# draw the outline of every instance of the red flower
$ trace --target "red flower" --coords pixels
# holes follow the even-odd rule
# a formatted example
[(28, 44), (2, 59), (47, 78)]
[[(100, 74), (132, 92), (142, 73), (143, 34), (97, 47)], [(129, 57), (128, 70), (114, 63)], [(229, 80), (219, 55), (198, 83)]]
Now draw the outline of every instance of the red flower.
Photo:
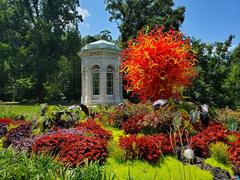
[(0, 124), (11, 125), (9, 124), (15, 125), (19, 125), (23, 124), (28, 123), (27, 121), (23, 120), (14, 120), (10, 118), (0, 118)]
[(162, 153), (163, 154), (173, 153), (173, 149), (171, 145), (170, 140), (168, 136), (164, 134), (157, 134), (157, 135), (137, 137), (136, 135), (131, 135), (128, 137), (124, 137), (120, 138), (120, 145), (122, 148), (126, 150), (126, 158), (129, 159), (142, 159), (146, 160), (150, 162), (156, 162)]
[(139, 114), (141, 115), (137, 115), (132, 117), (126, 121), (122, 123), (122, 127), (125, 132), (125, 133), (130, 134), (136, 134), (140, 132), (143, 127), (143, 125), (141, 123), (143, 120), (145, 114)]
[(234, 165), (239, 166), (240, 166), (240, 133), (238, 132), (232, 132), (229, 134), (234, 135), (237, 137), (237, 141), (235, 142), (228, 142), (228, 144), (230, 145), (230, 149), (229, 147), (228, 151), (230, 155), (230, 160)]
[(95, 120), (91, 119), (90, 119), (85, 122), (78, 124), (76, 127), (77, 130), (80, 130), (86, 133), (88, 133), (93, 136), (95, 137), (102, 138), (106, 139), (107, 140), (111, 138), (112, 137), (112, 133), (111, 132), (104, 129), (99, 125), (101, 124), (97, 124)]
[(98, 124), (97, 124), (95, 120), (91, 119), (90, 119), (85, 122), (81, 123), (76, 126), (77, 131), (78, 130), (85, 131), (83, 132), (88, 133), (95, 137), (102, 138), (106, 139), (107, 140), (111, 138), (112, 136), (111, 132), (104, 129)]
[(86, 159), (88, 162), (93, 161), (99, 161), (100, 163), (105, 161), (107, 156), (107, 141), (104, 139), (102, 139), (94, 137), (87, 137), (79, 135), (74, 134), (60, 133), (59, 131), (59, 133), (47, 135), (42, 136), (35, 141), (32, 146), (32, 148), (33, 152), (40, 153), (49, 153), (65, 164), (75, 165), (84, 164)]
[(199, 156), (208, 157), (209, 155), (209, 151), (208, 147), (210, 143), (218, 142), (219, 141), (226, 142), (226, 137), (228, 134), (227, 130), (226, 130), (222, 124), (215, 123), (211, 123), (206, 129), (194, 136), (190, 139), (190, 146), (195, 150), (195, 154)]
[(93, 120), (88, 120), (88, 121), (78, 124), (76, 128), (56, 130), (53, 134), (48, 134), (38, 137), (34, 142), (32, 146), (33, 152), (40, 153), (49, 153), (65, 164), (76, 165), (83, 164), (87, 161), (88, 162), (93, 161), (97, 161), (101, 163), (105, 161), (108, 154), (107, 149), (107, 140), (111, 138), (111, 133), (105, 130), (98, 124)]

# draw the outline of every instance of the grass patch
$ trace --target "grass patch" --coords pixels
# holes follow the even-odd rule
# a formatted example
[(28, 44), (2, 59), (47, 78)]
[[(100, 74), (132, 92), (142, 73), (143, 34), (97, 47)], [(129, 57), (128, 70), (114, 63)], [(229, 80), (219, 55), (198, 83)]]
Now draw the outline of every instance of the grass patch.
[(0, 117), (16, 117), (21, 115), (25, 117), (25, 119), (29, 119), (29, 120), (33, 119), (37, 119), (40, 115), (39, 111), (39, 106), (37, 105), (0, 105)]
[(120, 130), (116, 128), (110, 127), (105, 127), (103, 128), (112, 132), (113, 139), (114, 141), (118, 141), (120, 137), (125, 135), (123, 131), (124, 130)]
[(115, 174), (115, 178), (120, 180), (123, 179), (141, 179), (148, 180), (159, 179), (163, 179), (192, 180), (203, 180), (201, 179), (208, 180), (213, 179), (213, 177), (210, 172), (202, 170), (199, 168), (195, 166), (189, 165), (184, 165), (179, 161), (172, 157), (168, 156), (161, 159), (157, 164), (153, 165), (149, 164), (148, 162), (135, 160), (137, 161), (129, 161), (122, 163), (120, 163), (113, 158), (108, 158), (106, 165), (108, 171), (111, 173)]
[(204, 161), (205, 163), (210, 165), (214, 167), (219, 167), (220, 168), (228, 171), (230, 175), (233, 175), (234, 174), (232, 170), (231, 165), (227, 164), (224, 164), (220, 163), (212, 157), (210, 158), (208, 158)]
[(56, 161), (50, 156), (42, 154), (37, 155), (33, 154), (30, 155), (23, 152), (18, 153), (10, 149), (0, 150), (0, 179), (13, 179), (20, 180), (24, 179), (35, 180), (83, 180), (109, 180), (114, 179), (114, 174), (110, 173), (111, 174), (107, 174), (104, 170), (104, 166), (100, 166), (97, 162), (88, 164), (84, 166), (80, 166), (74, 167), (65, 166), (62, 164)]
[(42, 155), (38, 155), (40, 156), (32, 155), (30, 158), (27, 154), (20, 152), (22, 153), (17, 153), (12, 150), (8, 149), (4, 149), (6, 150), (0, 150), (0, 179), (56, 179), (57, 175), (63, 167), (60, 163), (55, 163), (51, 157), (50, 156)]

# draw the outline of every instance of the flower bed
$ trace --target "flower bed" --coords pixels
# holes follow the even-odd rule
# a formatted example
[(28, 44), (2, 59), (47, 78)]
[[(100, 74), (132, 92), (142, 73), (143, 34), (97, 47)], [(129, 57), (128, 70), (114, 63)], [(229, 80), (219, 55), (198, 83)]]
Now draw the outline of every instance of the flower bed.
[(212, 123), (205, 129), (203, 131), (192, 137), (191, 137), (190, 141), (190, 145), (193, 149), (194, 150), (196, 155), (202, 157), (208, 157), (209, 155), (209, 147), (208, 147), (210, 143), (221, 141), (226, 142), (226, 137), (228, 134), (227, 130), (226, 130), (222, 124), (214, 123)]
[(8, 147), (8, 146), (12, 145), (13, 147), (18, 144), (18, 142), (25, 138), (29, 138), (31, 135), (32, 129), (31, 129), (32, 127), (32, 123), (30, 122), (25, 122), (25, 123), (20, 125), (17, 127), (12, 129), (8, 132), (7, 133), (5, 137), (6, 138), (3, 145), (4, 147)]
[(125, 133), (130, 134), (136, 134), (140, 132), (143, 127), (143, 125), (141, 123), (143, 120), (145, 114), (139, 114), (141, 115), (137, 115), (130, 118), (126, 121), (122, 123), (122, 129), (123, 129)]
[(26, 121), (24, 120), (14, 120), (10, 118), (0, 118), (0, 124), (9, 125), (18, 125), (26, 123)]
[(171, 145), (170, 140), (167, 135), (163, 134), (156, 134), (158, 135), (136, 137), (138, 136), (134, 135), (131, 135), (127, 137), (124, 137), (120, 138), (119, 142), (121, 147), (126, 150), (126, 159), (142, 159), (146, 160), (150, 162), (155, 162), (159, 159), (160, 155), (171, 153), (173, 152), (173, 148)]
[(58, 159), (62, 162), (66, 164), (76, 165), (83, 164), (87, 162), (95, 161), (99, 161), (100, 163), (105, 161), (107, 156), (107, 142), (103, 139), (92, 137), (87, 137), (79, 135), (74, 134), (60, 133), (54, 133), (56, 134), (44, 135), (39, 138), (33, 143), (32, 148), (33, 152), (40, 153), (48, 153), (52, 155)]
[(89, 133), (90, 137), (92, 134), (92, 136), (105, 139), (107, 140), (111, 138), (112, 136), (111, 132), (108, 131), (104, 129), (98, 124), (97, 124), (95, 120), (91, 119), (85, 122), (81, 123), (76, 126), (76, 129), (82, 131), (86, 133)]
[(107, 142), (112, 136), (110, 132), (104, 129), (92, 119), (91, 119), (79, 124), (75, 128), (65, 129), (59, 129), (55, 131), (50, 132), (46, 134), (36, 138), (36, 139), (32, 145), (33, 152), (40, 153), (49, 153), (65, 164), (69, 164), (74, 166), (77, 165), (82, 165), (88, 162), (92, 162), (97, 161), (101, 163), (105, 161), (108, 154), (107, 149)]

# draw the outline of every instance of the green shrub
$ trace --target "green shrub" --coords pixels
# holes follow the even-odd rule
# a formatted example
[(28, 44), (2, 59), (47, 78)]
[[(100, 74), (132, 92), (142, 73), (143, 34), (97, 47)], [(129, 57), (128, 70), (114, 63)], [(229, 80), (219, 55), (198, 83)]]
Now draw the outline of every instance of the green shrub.
[(108, 143), (108, 147), (109, 157), (110, 157), (114, 158), (117, 162), (122, 163), (125, 161), (126, 152), (119, 146), (118, 141), (114, 140), (113, 140)]
[(218, 142), (210, 144), (210, 151), (211, 157), (212, 157), (217, 161), (220, 163), (224, 164), (228, 164), (229, 162), (229, 158), (228, 160), (229, 155), (227, 151), (228, 151), (229, 146), (222, 142)]
[(85, 119), (85, 117), (84, 113), (81, 109), (80, 107), (72, 108), (74, 109), (69, 109), (65, 107), (60, 105), (56, 106), (51, 105), (49, 106), (45, 104), (43, 104), (40, 106), (41, 116), (42, 116), (38, 121), (39, 124), (37, 125), (41, 127), (43, 131), (45, 131), (54, 127), (66, 128), (70, 128), (71, 127), (81, 119), (81, 120)]
[(224, 108), (226, 109), (222, 109), (218, 110), (218, 112), (216, 118), (221, 122), (225, 124), (230, 131), (234, 131), (239, 130), (240, 126), (240, 111), (238, 110), (235, 111), (228, 108)]
[(234, 135), (229, 135), (227, 136), (226, 137), (227, 141), (231, 142), (235, 142), (239, 139)]

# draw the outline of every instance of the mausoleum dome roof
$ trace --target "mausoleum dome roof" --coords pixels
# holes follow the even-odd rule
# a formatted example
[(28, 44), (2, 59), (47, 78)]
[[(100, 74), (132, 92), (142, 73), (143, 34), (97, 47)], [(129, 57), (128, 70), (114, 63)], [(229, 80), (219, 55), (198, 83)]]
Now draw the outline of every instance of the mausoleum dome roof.
[(81, 49), (84, 50), (89, 50), (100, 49), (104, 49), (115, 50), (119, 51), (120, 49), (117, 45), (111, 42), (109, 42), (105, 40), (99, 40), (94, 42), (93, 42), (86, 45)]

